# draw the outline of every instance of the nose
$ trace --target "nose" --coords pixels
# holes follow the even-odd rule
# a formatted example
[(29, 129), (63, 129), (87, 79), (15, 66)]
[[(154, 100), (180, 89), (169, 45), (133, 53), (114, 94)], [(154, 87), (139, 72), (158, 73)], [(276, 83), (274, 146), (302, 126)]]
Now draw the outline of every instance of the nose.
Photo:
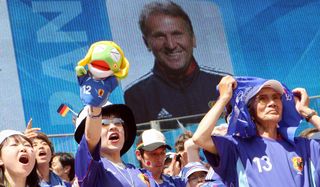
[(117, 127), (114, 123), (110, 123), (109, 126), (109, 130), (113, 130), (118, 128)]
[(35, 150), (40, 150), (45, 149), (43, 145), (41, 144), (39, 144), (35, 146), (34, 147)]
[(27, 152), (26, 146), (22, 145), (21, 144), (20, 152)]
[(205, 180), (205, 176), (199, 176), (198, 179), (198, 183), (206, 181)]
[(154, 156), (154, 160), (158, 163), (162, 163), (164, 160), (162, 156), (160, 155), (152, 155)]
[(269, 107), (273, 107), (273, 108), (277, 107), (276, 103), (274, 99), (270, 98), (268, 104)]
[(165, 47), (170, 50), (172, 50), (176, 48), (176, 42), (174, 38), (175, 37), (173, 37), (170, 35), (169, 34), (166, 38)]

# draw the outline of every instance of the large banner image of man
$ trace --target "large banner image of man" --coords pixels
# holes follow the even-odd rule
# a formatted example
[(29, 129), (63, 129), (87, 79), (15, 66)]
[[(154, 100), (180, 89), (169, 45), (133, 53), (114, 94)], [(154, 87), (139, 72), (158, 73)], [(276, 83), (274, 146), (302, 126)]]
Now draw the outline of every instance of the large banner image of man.
[[(215, 88), (222, 76), (229, 74), (233, 74), (233, 70), (228, 49), (221, 16), (218, 8), (213, 2), (203, 1), (147, 1), (143, 0), (132, 2), (128, 0), (119, 2), (111, 1), (107, 1), (107, 5), (111, 30), (113, 39), (122, 45), (131, 63), (131, 72), (126, 80), (122, 81), (122, 88), (125, 90), (124, 95), (125, 102), (133, 110), (137, 123), (142, 123), (157, 120), (202, 114), (207, 112), (217, 98), (217, 94)], [(119, 27), (119, 22), (125, 22), (126, 28)], [(189, 122), (197, 122), (197, 120), (190, 118)], [(127, 13), (119, 16), (119, 11)]]

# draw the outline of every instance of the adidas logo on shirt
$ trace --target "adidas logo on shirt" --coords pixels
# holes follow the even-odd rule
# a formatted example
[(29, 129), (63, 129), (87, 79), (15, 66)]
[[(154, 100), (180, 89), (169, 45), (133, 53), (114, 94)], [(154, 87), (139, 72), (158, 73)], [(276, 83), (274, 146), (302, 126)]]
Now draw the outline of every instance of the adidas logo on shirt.
[(166, 109), (162, 108), (160, 112), (158, 114), (158, 118), (157, 116), (158, 119), (171, 118), (172, 116), (173, 115), (169, 113)]

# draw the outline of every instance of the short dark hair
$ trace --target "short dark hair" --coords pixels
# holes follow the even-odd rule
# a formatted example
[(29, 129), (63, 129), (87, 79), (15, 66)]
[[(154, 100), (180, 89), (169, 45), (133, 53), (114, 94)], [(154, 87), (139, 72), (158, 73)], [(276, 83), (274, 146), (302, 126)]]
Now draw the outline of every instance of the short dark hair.
[(189, 139), (192, 138), (192, 132), (188, 131), (184, 132), (183, 134), (179, 135), (178, 139), (176, 140), (175, 145), (176, 152), (184, 151), (184, 142)]
[(57, 156), (59, 157), (59, 161), (63, 167), (68, 166), (70, 166), (70, 170), (68, 174), (68, 176), (71, 182), (74, 179), (75, 175), (75, 168), (74, 163), (75, 161), (73, 155), (69, 153), (65, 152), (58, 152), (53, 155), (52, 159)]
[[(145, 150), (141, 149), (136, 150), (139, 151), (142, 158), (144, 158), (144, 151)], [(143, 168), (142, 162), (139, 160), (138, 160), (140, 168)]]
[(52, 143), (49, 139), (47, 135), (46, 134), (41, 132), (37, 132), (36, 138), (35, 136), (33, 139), (33, 140), (36, 139), (40, 139), (46, 142), (49, 146), (51, 150), (53, 156), (54, 152), (54, 147)]
[(139, 23), (140, 29), (144, 36), (148, 35), (146, 27), (146, 21), (151, 15), (158, 14), (162, 14), (171, 16), (175, 17), (179, 17), (183, 19), (186, 23), (188, 31), (191, 35), (195, 35), (194, 34), (192, 23), (189, 17), (185, 11), (177, 4), (169, 0), (168, 1), (160, 2), (156, 1), (149, 3), (145, 5), (144, 6), (140, 14), (139, 21)]
[[(136, 143), (137, 150), (136, 148), (136, 150), (140, 152), (141, 157), (144, 158), (144, 150), (140, 147), (139, 149), (138, 147), (142, 142), (142, 136), (140, 135), (137, 140)], [(138, 160), (140, 168), (143, 168), (142, 162), (139, 160)]]

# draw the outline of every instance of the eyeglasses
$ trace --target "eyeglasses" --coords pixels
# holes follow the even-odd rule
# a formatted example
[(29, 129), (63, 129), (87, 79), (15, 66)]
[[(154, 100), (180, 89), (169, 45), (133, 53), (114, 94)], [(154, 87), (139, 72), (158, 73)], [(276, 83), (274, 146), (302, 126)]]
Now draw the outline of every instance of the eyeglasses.
[(102, 124), (103, 126), (107, 126), (111, 124), (111, 123), (117, 126), (125, 124), (124, 123), (124, 121), (120, 118), (114, 118), (112, 119), (104, 119), (102, 120)]
[(202, 181), (204, 181), (207, 174), (206, 173), (202, 173), (202, 174), (196, 176), (192, 176), (188, 178), (188, 182), (193, 183), (195, 183), (199, 181), (199, 179)]

